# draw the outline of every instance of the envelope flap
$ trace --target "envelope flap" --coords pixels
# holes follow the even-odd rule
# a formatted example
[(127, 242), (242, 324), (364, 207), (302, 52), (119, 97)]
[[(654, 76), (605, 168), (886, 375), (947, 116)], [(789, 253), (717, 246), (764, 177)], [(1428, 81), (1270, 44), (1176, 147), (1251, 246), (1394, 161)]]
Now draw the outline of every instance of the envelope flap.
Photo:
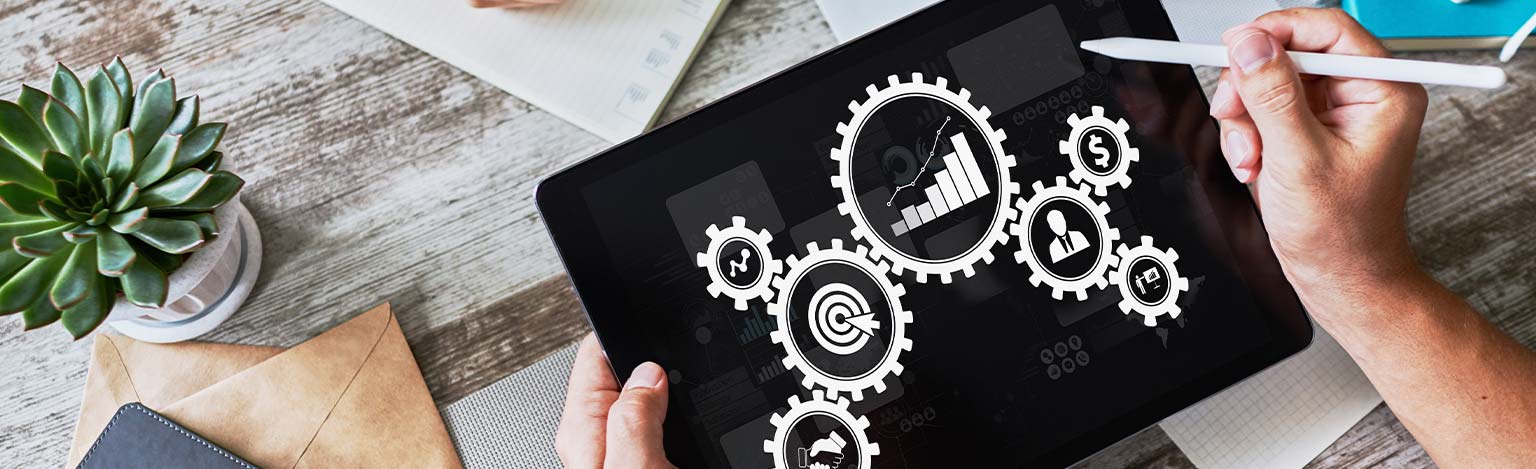
[(318, 336), (161, 409), (161, 413), (259, 466), (268, 467), (292, 467), (373, 351), (393, 317), (388, 306), (384, 305), (357, 317)]
[(115, 346), (125, 365), (129, 377), (150, 377), (154, 379), (141, 379), (133, 382), (141, 403), (152, 409), (164, 408), (269, 359), (284, 350), (280, 348), (272, 347), (193, 342), (170, 344), (145, 343), (125, 337), (103, 337)]
[(269, 358), (282, 350), (272, 347), (201, 343), (163, 345), (140, 342), (127, 337), (102, 333), (96, 335), (82, 404), (68, 461), (72, 467), (99, 434), (120, 406), (132, 402), (140, 402), (152, 408), (168, 405)]
[(298, 462), (299, 468), (366, 467), (417, 467), (450, 468), (460, 466), (460, 461), (433, 399), (397, 321), (392, 319), (378, 345)]
[(127, 403), (139, 400), (122, 357), (112, 343), (112, 338), (104, 334), (96, 334), (90, 366), (87, 376), (83, 398), (70, 451), (67, 457), (68, 468), (78, 463), (84, 452), (105, 427), (117, 408)]

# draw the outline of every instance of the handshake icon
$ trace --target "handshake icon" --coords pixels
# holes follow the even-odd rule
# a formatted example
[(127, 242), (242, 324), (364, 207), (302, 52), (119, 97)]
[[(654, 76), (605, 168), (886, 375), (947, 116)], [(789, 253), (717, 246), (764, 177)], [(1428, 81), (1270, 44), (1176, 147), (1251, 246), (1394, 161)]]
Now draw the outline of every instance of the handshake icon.
[(843, 451), (847, 444), (845, 439), (834, 431), (826, 437), (816, 441), (808, 448), (799, 448), (798, 469), (837, 469), (844, 458)]

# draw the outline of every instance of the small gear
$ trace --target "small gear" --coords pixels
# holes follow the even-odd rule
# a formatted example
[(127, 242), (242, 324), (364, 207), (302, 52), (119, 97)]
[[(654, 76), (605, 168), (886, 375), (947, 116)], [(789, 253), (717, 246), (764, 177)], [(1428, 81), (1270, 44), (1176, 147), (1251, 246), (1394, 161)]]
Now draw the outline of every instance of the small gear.
[[(1086, 300), (1089, 287), (1104, 289), (1107, 283), (1106, 274), (1110, 265), (1115, 263), (1117, 259), (1112, 248), (1120, 238), (1119, 230), (1109, 226), (1106, 218), (1109, 212), (1107, 204), (1091, 199), (1089, 186), (1085, 184), (1070, 186), (1065, 177), (1056, 177), (1056, 185), (1046, 188), (1041, 181), (1036, 181), (1032, 186), (1034, 193), (1030, 198), (1022, 198), (1017, 202), (1019, 217), (1011, 226), (1011, 232), (1020, 242), (1020, 250), (1015, 253), (1015, 261), (1027, 264), (1031, 271), (1029, 281), (1036, 286), (1045, 283), (1052, 288), (1052, 297), (1058, 300), (1062, 299), (1065, 292), (1075, 292), (1079, 301)], [(1031, 225), (1035, 218), (1034, 214), (1046, 203), (1057, 199), (1067, 199), (1090, 210), (1098, 233), (1098, 257), (1092, 267), (1083, 275), (1073, 278), (1064, 278), (1051, 273), (1035, 254), (1030, 239)]]
[[(775, 318), (776, 327), (769, 335), (772, 341), (783, 346), (786, 352), (783, 362), (786, 369), (800, 369), (805, 376), (802, 385), (808, 389), (818, 385), (834, 394), (849, 393), (854, 401), (862, 401), (865, 389), (873, 389), (876, 393), (883, 392), (886, 387), (884, 380), (888, 375), (900, 375), (904, 368), (898, 361), (903, 352), (912, 350), (912, 342), (905, 334), (905, 327), (912, 322), (913, 314), (902, 307), (901, 298), (905, 293), (904, 286), (893, 282), (888, 274), (890, 269), (888, 264), (872, 260), (868, 255), (868, 248), (859, 244), (854, 252), (845, 250), (840, 239), (833, 239), (829, 249), (819, 249), (815, 242), (807, 244), (807, 255), (803, 258), (791, 257), (787, 260), (788, 272), (782, 277), (775, 279), (773, 287), (778, 294), (774, 301), (768, 304), (768, 314)], [(881, 360), (870, 370), (857, 377), (845, 378), (833, 376), (810, 364), (805, 354), (795, 343), (791, 334), (789, 309), (794, 290), (806, 274), (818, 267), (830, 263), (841, 263), (863, 271), (881, 288), (886, 304), (891, 309), (890, 341)]]
[[(918, 282), (926, 283), (929, 275), (938, 276), (943, 284), (951, 283), (954, 274), (960, 272), (966, 277), (974, 276), (976, 262), (990, 263), (995, 259), (990, 248), (1006, 242), (1006, 226), (1015, 214), (1010, 202), (1020, 191), (1020, 186), (1011, 179), (1010, 171), (1016, 164), (1015, 157), (1004, 152), (1001, 144), (1007, 137), (1003, 129), (995, 129), (988, 121), (991, 112), (985, 107), (978, 108), (969, 102), (970, 92), (962, 88), (957, 93), (947, 88), (947, 79), (938, 76), (933, 83), (925, 82), (922, 73), (912, 73), (910, 82), (904, 82), (896, 75), (890, 75), (885, 89), (873, 84), (866, 88), (868, 100), (850, 102), (849, 107), (853, 114), (848, 122), (839, 124), (835, 130), (843, 137), (840, 146), (831, 150), (831, 158), (837, 162), (838, 171), (831, 179), (832, 186), (840, 190), (843, 202), (838, 205), (839, 212), (851, 218), (854, 224), (851, 233), (855, 238), (869, 242), (874, 259), (891, 261), (893, 273), (899, 275), (911, 270)], [(890, 101), (908, 96), (918, 96), (940, 101), (965, 113), (985, 138), (987, 146), (995, 157), (995, 167), (998, 178), (997, 202), (993, 218), (979, 241), (964, 253), (948, 259), (925, 259), (909, 255), (897, 249), (876, 233), (858, 206), (858, 198), (852, 180), (853, 148), (860, 130), (874, 112)]]
[[(1104, 108), (1100, 106), (1091, 106), (1091, 116), (1081, 117), (1075, 113), (1068, 117), (1068, 123), (1071, 127), (1070, 135), (1066, 139), (1059, 142), (1059, 152), (1068, 157), (1073, 169), (1068, 173), (1073, 182), (1086, 182), (1094, 187), (1094, 193), (1099, 196), (1106, 196), (1108, 187), (1118, 185), (1123, 188), (1129, 186), (1132, 181), (1127, 173), (1131, 163), (1139, 160), (1139, 150), (1130, 146), (1127, 136), (1130, 127), (1124, 119), (1116, 121), (1104, 117)], [(1087, 136), (1089, 130), (1100, 129), (1110, 134), (1119, 156), (1114, 167), (1105, 171), (1095, 171), (1088, 168), (1085, 158), (1080, 152), (1081, 140)]]
[(801, 403), (799, 395), (794, 395), (789, 398), (789, 408), (783, 415), (775, 414), (770, 417), (770, 421), (775, 427), (773, 438), (763, 442), (763, 450), (772, 455), (775, 469), (790, 469), (798, 466), (789, 459), (796, 453), (785, 447), (790, 432), (798, 421), (809, 416), (820, 415), (834, 419), (844, 424), (853, 436), (853, 441), (847, 442), (856, 448), (860, 459), (850, 466), (846, 460), (843, 465), (856, 469), (868, 469), (872, 467), (872, 457), (881, 453), (878, 444), (870, 442), (866, 432), (870, 423), (865, 416), (854, 417), (848, 410), (849, 400), (838, 397), (834, 399), (828, 396), (821, 390), (813, 390), (811, 399)]
[[(1118, 247), (1119, 266), (1109, 274), (1110, 283), (1117, 285), (1122, 298), (1118, 307), (1127, 315), (1133, 312), (1140, 313), (1144, 318), (1144, 324), (1150, 327), (1156, 325), (1156, 317), (1165, 315), (1176, 319), (1181, 312), (1178, 301), (1180, 294), (1189, 290), (1188, 280), (1178, 274), (1176, 263), (1180, 256), (1172, 249), (1160, 250), (1154, 246), (1152, 236), (1141, 236), (1141, 245), (1133, 248), (1123, 244)], [(1156, 301), (1145, 301), (1132, 291), (1134, 281), (1129, 281), (1130, 270), (1137, 261), (1151, 261), (1162, 267), (1166, 275), (1167, 291)]]
[[(745, 311), (749, 300), (760, 299), (767, 301), (771, 300), (774, 292), (771, 288), (773, 280), (783, 270), (782, 262), (774, 257), (768, 246), (772, 239), (771, 234), (765, 229), (755, 232), (747, 228), (745, 217), (733, 216), (732, 225), (722, 229), (715, 225), (711, 225), (706, 229), (706, 234), (710, 240), (705, 252), (696, 254), (697, 265), (706, 269), (711, 281), (707, 290), (712, 296), (717, 298), (723, 295), (734, 299), (734, 309)], [(744, 286), (740, 286), (727, 280), (719, 265), (721, 251), (728, 243), (738, 240), (745, 243), (762, 258), (757, 261), (761, 264), (760, 274), (754, 280)], [(749, 259), (742, 259), (744, 263)]]

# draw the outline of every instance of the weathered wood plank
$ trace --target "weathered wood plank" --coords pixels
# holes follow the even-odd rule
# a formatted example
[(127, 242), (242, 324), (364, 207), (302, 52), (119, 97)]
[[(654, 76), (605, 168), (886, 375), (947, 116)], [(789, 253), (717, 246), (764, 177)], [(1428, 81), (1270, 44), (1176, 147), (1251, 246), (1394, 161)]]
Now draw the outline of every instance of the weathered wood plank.
[[(607, 143), (314, 1), (275, 0), (182, 2), (172, 0), (79, 2), (0, 0), (0, 29), (8, 47), (0, 49), (0, 92), (12, 95), (22, 81), (41, 83), (57, 59), (78, 67), (121, 53), (135, 70), (161, 65), (178, 77), (179, 89), (203, 95), (208, 118), (233, 122), (225, 147), (251, 182), (244, 198), (264, 228), (267, 262), (256, 293), (244, 309), (210, 338), (219, 341), (286, 346), (300, 342), (379, 302), (392, 301), (436, 399), (446, 405), (542, 357), (585, 332), (587, 327), (531, 202), (537, 177), (603, 149)], [(1426, 267), (1526, 345), (1536, 343), (1536, 316), (1530, 313), (1536, 290), (1536, 235), (1528, 226), (1536, 211), (1536, 160), (1527, 155), (1536, 139), (1526, 111), (1534, 103), (1530, 54), (1510, 66), (1512, 87), (1496, 92), (1435, 88), (1408, 210), (1413, 240)], [(64, 455), (77, 409), (89, 350), (57, 330), (21, 335), (17, 320), (0, 322), (0, 460), (23, 467), (54, 466)], [(811, 0), (735, 0), (663, 115), (670, 120), (831, 46), (835, 43)], [(1315, 462), (1314, 466), (1421, 466), (1433, 464), (1385, 407), (1380, 407)], [(1085, 462), (1080, 467), (1189, 467), (1189, 463), (1160, 430), (1153, 427)], [(1491, 63), (1488, 53), (1447, 53), (1422, 57)]]
[[(179, 88), (204, 96), (206, 117), (234, 123), (224, 146), (250, 181), (244, 198), (262, 224), (267, 260), (257, 292), (237, 316), (209, 338), (218, 341), (289, 346), (314, 335), (379, 302), (392, 301), (439, 403), (449, 403), (579, 337), (586, 327), (530, 200), (538, 177), (601, 150), (607, 143), (316, 2), (273, 1), (253, 2), (78, 4), (56, 1), (0, 6), (0, 25), (10, 32), (14, 49), (0, 52), (0, 91), (12, 94), (20, 81), (43, 82), (55, 58), (77, 67), (123, 53), (131, 66), (162, 65), (178, 77)], [(71, 430), (87, 358), (87, 347), (53, 331), (25, 335), (7, 318), (0, 330), (1, 363), (6, 391), (0, 401), (9, 410), (0, 416), (0, 459), (28, 466), (53, 464), (61, 458)], [(717, 34), (749, 36), (759, 40), (710, 42), (699, 64), (746, 82), (799, 59), (781, 45), (803, 31), (766, 18), (791, 11), (830, 38), (810, 2), (751, 2), (732, 7)], [(690, 80), (706, 89), (686, 85), (668, 112), (677, 115), (732, 90), (710, 74)], [(741, 57), (776, 55), (780, 60), (733, 63)], [(148, 18), (154, 22), (123, 22), (122, 18)], [(81, 28), (46, 28), (42, 25), (77, 25)]]

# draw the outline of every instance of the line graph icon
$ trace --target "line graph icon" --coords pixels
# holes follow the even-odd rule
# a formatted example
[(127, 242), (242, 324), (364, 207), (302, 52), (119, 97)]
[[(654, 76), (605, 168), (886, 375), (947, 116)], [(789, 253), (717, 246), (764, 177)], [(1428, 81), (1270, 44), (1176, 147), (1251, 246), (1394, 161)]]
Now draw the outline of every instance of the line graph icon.
[(944, 120), (935, 132), (933, 141), (929, 148), (928, 154), (922, 165), (911, 181), (896, 187), (885, 205), (890, 207), (894, 202), (895, 198), (904, 190), (915, 186), (921, 177), (927, 170), (931, 163), (938, 146), (939, 140), (944, 129), (952, 119), (946, 115)]
[(935, 183), (924, 188), (927, 201), (919, 204), (903, 207), (900, 211), (902, 219), (891, 226), (894, 236), (901, 236), (920, 226), (989, 194), (991, 190), (983, 177), (975, 157), (963, 133), (957, 133), (949, 137), (955, 151), (945, 154), (942, 158), (947, 168), (933, 173)]

